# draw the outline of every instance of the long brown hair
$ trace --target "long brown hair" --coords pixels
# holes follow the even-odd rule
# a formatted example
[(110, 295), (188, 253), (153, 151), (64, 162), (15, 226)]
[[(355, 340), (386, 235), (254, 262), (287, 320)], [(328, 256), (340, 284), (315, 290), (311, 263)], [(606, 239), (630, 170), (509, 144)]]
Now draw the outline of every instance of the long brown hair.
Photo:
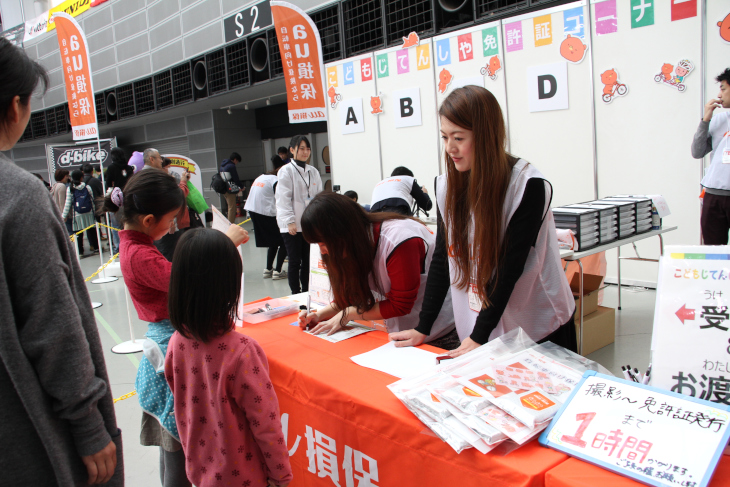
[[(444, 220), (449, 230), (446, 234), (449, 253), (455, 259), (457, 268), (457, 287), (464, 289), (473, 281), (485, 306), (490, 305), (486, 292), (488, 283), (493, 279), (496, 284), (499, 257), (502, 250), (503, 208), (511, 172), (510, 157), (505, 149), (506, 131), (501, 109), (492, 93), (481, 87), (470, 85), (455, 90), (443, 101), (438, 114), (459, 127), (473, 131), (473, 164), (469, 171), (459, 172), (450, 156), (445, 152), (447, 179)], [(473, 239), (469, 236), (473, 229)], [(472, 228), (472, 218), (475, 223)]]
[[(374, 263), (377, 245), (371, 231), (372, 224), (392, 220), (416, 219), (395, 213), (384, 212), (368, 213), (357, 203), (343, 195), (332, 192), (322, 192), (317, 195), (303, 212), (301, 223), (303, 236), (308, 243), (324, 243), (328, 251), (327, 255), (322, 255), (322, 260), (327, 270), (334, 295), (334, 302), (338, 309), (342, 310), (349, 306), (355, 306), (360, 314), (372, 309), (377, 302), (371, 290), (369, 279), (371, 275), (376, 286), (380, 286)], [(381, 296), (385, 294), (381, 289), (376, 289)]]

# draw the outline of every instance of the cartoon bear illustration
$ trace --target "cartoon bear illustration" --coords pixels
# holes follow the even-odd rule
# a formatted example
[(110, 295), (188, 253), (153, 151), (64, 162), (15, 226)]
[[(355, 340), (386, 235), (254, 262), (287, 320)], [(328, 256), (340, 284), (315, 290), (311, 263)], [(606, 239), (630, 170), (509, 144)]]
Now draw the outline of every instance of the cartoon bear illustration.
[(336, 92), (334, 86), (330, 86), (330, 87), (327, 92), (330, 99), (331, 108), (335, 108), (337, 104), (337, 102), (341, 100), (341, 95), (337, 93)]
[(601, 74), (601, 82), (605, 85), (602, 93), (610, 95), (613, 93), (613, 87), (617, 80), (617, 74), (614, 69), (610, 69)]
[(580, 63), (583, 59), (588, 48), (579, 37), (572, 37), (569, 33), (566, 38), (562, 42), (560, 48), (560, 53), (564, 58), (573, 63)]
[(723, 20), (717, 23), (717, 26), (720, 27), (720, 36), (725, 42), (730, 42), (730, 13)]
[(453, 79), (453, 75), (446, 69), (442, 69), (442, 70), (439, 74), (439, 82), (438, 89), (441, 94), (445, 93), (447, 87)]
[(495, 55), (490, 58), (488, 65), (480, 69), (481, 75), (488, 75), (492, 80), (496, 80), (497, 76), (496, 74), (501, 68), (501, 62), (498, 55)]
[(400, 47), (403, 49), (410, 47), (417, 46), (419, 43), (419, 37), (416, 32), (412, 32), (407, 36), (409, 37), (402, 37), (404, 44)]
[(668, 81), (672, 78), (671, 74), (674, 69), (673, 65), (668, 63), (664, 63), (661, 69), (661, 73), (662, 73), (666, 81)]
[(383, 111), (381, 107), (382, 102), (380, 97), (378, 96), (376, 97), (371, 97), (370, 104), (372, 109), (371, 114), (376, 114), (383, 113)]

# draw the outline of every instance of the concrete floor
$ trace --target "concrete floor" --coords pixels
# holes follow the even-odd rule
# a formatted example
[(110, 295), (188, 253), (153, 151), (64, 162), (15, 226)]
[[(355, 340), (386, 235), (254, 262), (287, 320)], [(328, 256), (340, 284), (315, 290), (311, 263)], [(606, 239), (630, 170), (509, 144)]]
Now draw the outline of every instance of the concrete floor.
[[(655, 290), (638, 290), (624, 287), (622, 294), (622, 311), (616, 311), (616, 342), (591, 354), (589, 358), (601, 364), (616, 375), (621, 377), (621, 366), (629, 364), (642, 370), (648, 365), (650, 357), (650, 346), (655, 296)], [(92, 301), (102, 302), (103, 306), (95, 310), (111, 383), (113, 397), (117, 398), (134, 390), (135, 377), (141, 354), (118, 355), (111, 352), (113, 346), (130, 338), (123, 279), (111, 283), (101, 284), (87, 283)], [(123, 432), (126, 484), (143, 487), (160, 485), (159, 476), (159, 451), (153, 447), (144, 447), (139, 444), (141, 412), (137, 398), (134, 396), (116, 403), (117, 421)], [(243, 246), (246, 302), (269, 296), (278, 297), (290, 294), (287, 280), (274, 281), (262, 278), (267, 249), (255, 247), (251, 222), (244, 225), (251, 235), (251, 242)], [(81, 259), (81, 268), (85, 276), (91, 275), (99, 266), (98, 255)], [(611, 285), (605, 290), (603, 306), (618, 307), (617, 288)], [(148, 324), (137, 319), (136, 313), (132, 307), (132, 326), (136, 338), (143, 338)], [(104, 261), (110, 258), (106, 252)]]

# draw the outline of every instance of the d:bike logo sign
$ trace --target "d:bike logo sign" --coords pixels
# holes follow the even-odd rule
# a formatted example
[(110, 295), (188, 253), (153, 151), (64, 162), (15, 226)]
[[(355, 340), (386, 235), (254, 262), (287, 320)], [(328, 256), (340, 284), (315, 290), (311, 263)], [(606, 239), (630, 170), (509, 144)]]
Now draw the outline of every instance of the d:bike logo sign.
[(102, 140), (100, 148), (97, 143), (74, 146), (50, 146), (51, 175), (58, 169), (66, 169), (70, 171), (76, 169), (80, 169), (84, 164), (88, 164), (108, 166), (111, 162), (109, 156), (111, 149), (111, 142)]

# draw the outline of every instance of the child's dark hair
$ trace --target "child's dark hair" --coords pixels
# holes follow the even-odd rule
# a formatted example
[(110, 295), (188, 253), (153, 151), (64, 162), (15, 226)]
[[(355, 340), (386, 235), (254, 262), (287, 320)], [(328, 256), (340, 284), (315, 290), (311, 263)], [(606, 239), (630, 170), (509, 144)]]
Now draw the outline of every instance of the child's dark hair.
[(115, 193), (113, 192), (103, 198), (103, 203), (98, 205), (97, 215), (102, 216), (107, 212), (118, 213), (117, 218), (122, 224), (133, 221), (137, 216), (143, 216), (151, 214), (158, 220), (163, 216), (173, 211), (180, 209), (184, 203), (184, 194), (173, 177), (161, 170), (151, 168), (135, 173), (129, 180), (125, 186), (123, 194), (123, 202), (121, 208), (112, 201)]
[(716, 81), (720, 84), (723, 80), (724, 81), (729, 85), (730, 85), (730, 68), (726, 68), (723, 72), (716, 77)]
[(286, 158), (290, 158), (292, 157), (287, 147), (281, 146), (277, 149), (277, 154), (281, 154), (282, 153), (286, 154)]
[(174, 328), (182, 335), (205, 343), (234, 329), (241, 287), (242, 263), (239, 253), (229, 237), (218, 230), (200, 228), (186, 231), (177, 244), (173, 259), (168, 298), (169, 317)]
[(345, 196), (357, 202), (358, 198), (358, 193), (352, 190), (349, 190), (345, 192), (344, 195)]
[(30, 59), (21, 48), (15, 47), (6, 37), (0, 37), (0, 84), (3, 88), (0, 92), (0, 127), (8, 126), (8, 109), (13, 101), (15, 96), (19, 96), (20, 102), (23, 106), (28, 106), (30, 98), (40, 82), (43, 87), (40, 94), (44, 94), (49, 84), (49, 78), (44, 68), (38, 63)]

